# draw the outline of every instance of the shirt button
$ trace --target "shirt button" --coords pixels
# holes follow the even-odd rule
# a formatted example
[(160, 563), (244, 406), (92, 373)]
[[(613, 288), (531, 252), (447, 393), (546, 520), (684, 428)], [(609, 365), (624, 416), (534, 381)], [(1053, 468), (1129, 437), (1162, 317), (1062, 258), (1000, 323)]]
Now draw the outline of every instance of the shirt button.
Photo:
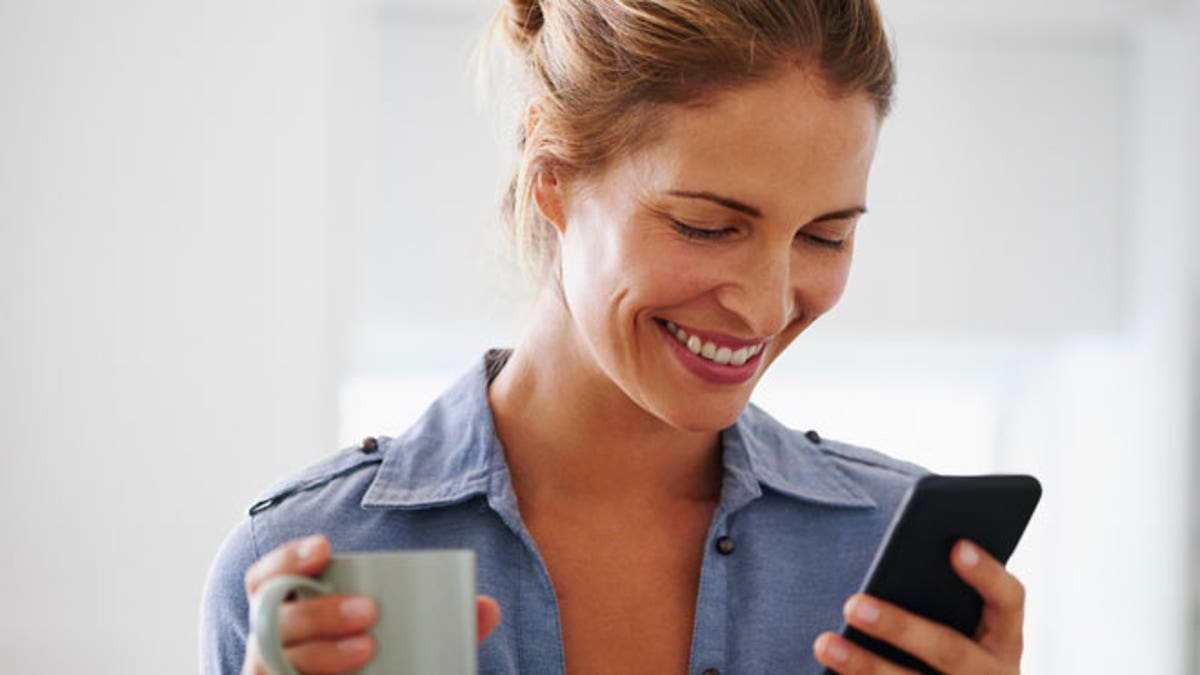
[(809, 430), (805, 432), (805, 437), (811, 442), (818, 445), (821, 441), (821, 437), (816, 430)]
[(729, 555), (735, 550), (735, 544), (732, 538), (728, 536), (721, 536), (715, 541), (716, 549), (721, 555)]
[(366, 437), (361, 444), (361, 450), (363, 453), (370, 454), (375, 453), (378, 449), (378, 443), (376, 438), (372, 437)]

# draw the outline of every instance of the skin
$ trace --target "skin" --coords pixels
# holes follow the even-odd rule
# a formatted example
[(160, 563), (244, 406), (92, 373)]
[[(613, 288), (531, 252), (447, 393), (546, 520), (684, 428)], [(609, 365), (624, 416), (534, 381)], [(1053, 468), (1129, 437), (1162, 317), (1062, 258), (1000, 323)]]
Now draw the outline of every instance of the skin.
[[(720, 94), (704, 105), (663, 109), (663, 131), (654, 141), (589, 174), (564, 172), (547, 163), (536, 177), (534, 196), (540, 211), (559, 233), (561, 285), (548, 284), (540, 293), (528, 329), (488, 393), (522, 515), (545, 561), (558, 595), (568, 672), (686, 672), (705, 535), (718, 500), (722, 473), (718, 433), (739, 417), (762, 373), (803, 330), (838, 302), (847, 281), (858, 214), (865, 208), (867, 182), (880, 125), (874, 106), (864, 93), (832, 99), (811, 72), (789, 66), (770, 78)], [(955, 568), (986, 600), (981, 630), (972, 640), (863, 595), (848, 599), (846, 611), (850, 623), (953, 673), (1014, 673), (1019, 669), (1024, 594), (1016, 578), (975, 547), (975, 564), (964, 564), (961, 544), (952, 556)], [(305, 673), (347, 672), (368, 661), (374, 647), (365, 631), (374, 619), (374, 606), (352, 616), (343, 612), (349, 597), (292, 602), (281, 619), (290, 658)], [(720, 339), (762, 344), (763, 354), (749, 377), (738, 383), (710, 383), (684, 366), (663, 326), (667, 320)], [(268, 554), (247, 572), (247, 593), (275, 574), (316, 574), (328, 560), (328, 544), (321, 538), (304, 558), (296, 541)], [(904, 673), (828, 632), (813, 645), (818, 661), (843, 673)], [(499, 619), (499, 607), (481, 596), (479, 635), (482, 640)], [(246, 673), (262, 672), (255, 653), (249, 652)], [(876, 609), (872, 623), (855, 610), (863, 606)]]

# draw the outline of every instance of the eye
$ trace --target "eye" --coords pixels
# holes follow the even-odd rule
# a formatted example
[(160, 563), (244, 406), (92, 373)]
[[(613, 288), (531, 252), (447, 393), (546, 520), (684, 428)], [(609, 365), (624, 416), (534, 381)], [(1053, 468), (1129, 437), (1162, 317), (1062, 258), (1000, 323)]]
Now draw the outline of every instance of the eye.
[(843, 248), (845, 243), (845, 239), (831, 239), (800, 231), (797, 235), (798, 238), (802, 238), (820, 246), (826, 247), (831, 249), (838, 250)]
[(797, 232), (796, 238), (828, 249), (839, 250), (843, 248), (846, 242), (851, 236), (857, 224), (856, 220), (847, 221), (839, 219), (812, 223)]
[(733, 228), (726, 228), (712, 229), (695, 227), (673, 219), (672, 224), (681, 234), (690, 239), (710, 241), (722, 239), (734, 232)]

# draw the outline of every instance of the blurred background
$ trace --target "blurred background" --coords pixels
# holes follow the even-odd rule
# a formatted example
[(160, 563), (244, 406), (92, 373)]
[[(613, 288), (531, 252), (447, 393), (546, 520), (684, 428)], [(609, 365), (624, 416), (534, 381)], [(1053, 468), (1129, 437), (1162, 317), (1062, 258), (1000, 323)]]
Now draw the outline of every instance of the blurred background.
[[(488, 346), (511, 345), (521, 330), (526, 291), (505, 259), (496, 225), (497, 201), (509, 174), (515, 127), (512, 92), (481, 101), (473, 88), (473, 49), (495, 5), (487, 0), (112, 0), (0, 0), (0, 598), (0, 672), (153, 674), (195, 671), (199, 598), (211, 557), (257, 495), (281, 476), (367, 435), (397, 434)], [(954, 473), (1026, 470), (1043, 480), (1045, 498), (1011, 565), (1029, 586), (1025, 673), (1200, 673), (1198, 508), (1200, 428), (1200, 1), (1188, 0), (881, 0), (897, 49), (900, 80), (895, 114), (885, 125), (851, 283), (841, 305), (802, 337), (764, 380), (756, 401), (785, 421)]]

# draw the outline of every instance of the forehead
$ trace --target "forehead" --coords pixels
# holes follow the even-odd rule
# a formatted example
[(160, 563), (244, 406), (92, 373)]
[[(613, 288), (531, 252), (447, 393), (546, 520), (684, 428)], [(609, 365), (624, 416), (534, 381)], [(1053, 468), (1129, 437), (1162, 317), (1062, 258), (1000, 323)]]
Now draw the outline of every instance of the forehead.
[(825, 208), (830, 202), (865, 201), (866, 183), (878, 133), (878, 116), (874, 105), (864, 92), (836, 98), (829, 96), (819, 80), (800, 68), (789, 68), (773, 77), (719, 93), (703, 105), (665, 107), (659, 120), (659, 134), (625, 161), (622, 173), (647, 190), (676, 189), (712, 190), (756, 205), (765, 213)]

